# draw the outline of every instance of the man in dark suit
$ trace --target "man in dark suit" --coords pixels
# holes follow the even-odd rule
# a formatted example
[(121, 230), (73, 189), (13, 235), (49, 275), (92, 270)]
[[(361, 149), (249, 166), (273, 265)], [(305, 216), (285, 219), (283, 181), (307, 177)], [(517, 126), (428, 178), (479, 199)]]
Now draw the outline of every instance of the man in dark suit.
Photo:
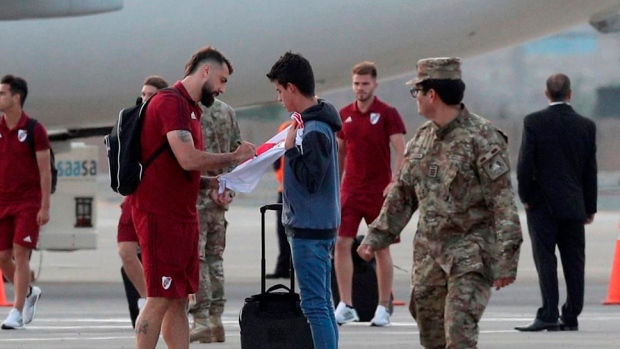
[[(592, 223), (596, 211), (597, 189), (597, 173), (595, 135), (596, 130), (594, 122), (576, 113), (569, 103), (572, 95), (569, 78), (563, 74), (554, 74), (548, 78), (545, 94), (550, 103), (549, 108), (525, 116), (523, 135), (517, 170), (519, 196), (525, 207), (529, 232), (531, 238), (534, 260), (538, 273), (543, 303), (532, 324), (515, 328), (520, 331), (537, 331), (578, 330), (578, 317), (583, 307), (584, 297), (585, 237), (584, 224)], [(567, 290), (567, 298), (561, 309), (561, 317), (558, 311), (559, 298), (557, 273), (556, 244), (560, 253)]]

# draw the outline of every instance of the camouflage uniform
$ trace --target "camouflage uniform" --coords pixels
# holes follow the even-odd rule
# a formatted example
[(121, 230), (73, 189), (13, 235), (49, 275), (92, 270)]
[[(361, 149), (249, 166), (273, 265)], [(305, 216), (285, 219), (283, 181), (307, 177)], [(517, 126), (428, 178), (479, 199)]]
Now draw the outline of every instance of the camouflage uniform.
[(399, 235), (416, 210), (421, 210), (413, 245), (414, 252), (410, 309), (419, 326), (421, 344), (426, 348), (477, 348), (478, 324), (490, 297), (492, 284), (495, 279), (516, 276), (518, 259), (522, 235), (511, 182), (506, 137), (487, 120), (470, 112), (462, 105), (460, 115), (442, 128), (430, 121), (424, 124), (406, 147), (405, 159), (397, 180), (383, 205), (380, 215), (371, 225), (363, 243), (377, 249), (389, 246)]
[[(200, 261), (200, 279), (199, 288), (196, 294), (196, 304), (189, 310), (194, 318), (194, 328), (204, 325), (210, 319), (210, 327), (221, 325), (221, 316), (224, 310), (224, 280), (223, 255), (225, 247), (227, 222), (224, 216), (228, 208), (217, 205), (210, 197), (210, 190), (200, 190), (197, 203), (197, 207), (200, 223), (199, 251)], [(238, 147), (241, 137), (234, 110), (223, 102), (216, 100), (214, 105), (204, 111), (201, 121), (205, 150), (214, 153), (221, 153), (232, 152)], [(230, 171), (232, 168), (220, 171), (212, 171), (203, 174), (213, 176)], [(223, 326), (220, 335), (213, 333), (214, 337), (219, 336), (219, 341), (224, 341)], [(203, 338), (200, 342), (211, 342), (210, 338)], [(192, 335), (192, 339), (197, 338), (201, 336)]]

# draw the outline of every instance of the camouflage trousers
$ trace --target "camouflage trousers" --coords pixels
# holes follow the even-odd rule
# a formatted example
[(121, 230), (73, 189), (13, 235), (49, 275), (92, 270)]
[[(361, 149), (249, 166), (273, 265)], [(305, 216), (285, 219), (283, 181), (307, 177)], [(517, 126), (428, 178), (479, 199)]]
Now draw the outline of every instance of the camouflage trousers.
[(479, 329), (478, 324), (491, 296), (491, 283), (479, 273), (472, 272), (456, 276), (447, 276), (440, 267), (436, 266), (431, 274), (420, 283), (413, 286), (411, 294), (409, 309), (412, 315), (417, 322), (420, 333), (420, 342), (425, 349), (473, 349), (477, 348)]
[(206, 210), (199, 210), (200, 222), (199, 250), (200, 264), (200, 277), (199, 286), (196, 296), (196, 304), (188, 311), (196, 318), (206, 318), (210, 315), (221, 316), (224, 310), (224, 305), (226, 301), (224, 291), (224, 281), (223, 254), (225, 249), (226, 239), (226, 228), (228, 223), (225, 219), (225, 210), (219, 207)]

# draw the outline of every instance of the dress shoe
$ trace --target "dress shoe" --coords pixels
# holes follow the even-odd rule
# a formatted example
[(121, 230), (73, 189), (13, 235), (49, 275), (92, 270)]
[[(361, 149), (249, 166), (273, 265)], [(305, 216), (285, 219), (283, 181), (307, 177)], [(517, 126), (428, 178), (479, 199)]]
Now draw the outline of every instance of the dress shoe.
[(277, 279), (284, 278), (282, 279), (290, 278), (290, 274), (286, 273), (273, 273), (269, 274), (266, 274), (265, 277), (267, 279)]
[(578, 331), (578, 325), (576, 324), (565, 324), (561, 319), (559, 327), (561, 331)]
[(546, 322), (536, 318), (533, 322), (525, 326), (515, 327), (516, 330), (521, 331), (529, 332), (536, 331), (541, 331), (545, 330), (550, 331), (556, 331), (560, 330), (560, 321), (550, 322)]

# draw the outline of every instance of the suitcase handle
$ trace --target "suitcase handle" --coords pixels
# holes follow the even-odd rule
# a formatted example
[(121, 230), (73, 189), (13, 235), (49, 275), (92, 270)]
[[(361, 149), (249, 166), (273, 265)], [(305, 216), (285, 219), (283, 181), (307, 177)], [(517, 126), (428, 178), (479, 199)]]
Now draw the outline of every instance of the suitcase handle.
[(280, 210), (282, 209), (282, 205), (281, 203), (277, 203), (275, 204), (270, 204), (262, 206), (260, 209), (261, 214), (264, 214), (266, 210), (271, 210), (275, 211)]
[(267, 305), (271, 294), (277, 294), (276, 290), (283, 290), (289, 295), (288, 300), (289, 298), (289, 307), (290, 311), (295, 312), (299, 312), (301, 315), (301, 309), (297, 307), (299, 299), (298, 295), (291, 291), (291, 289), (285, 285), (281, 284), (276, 284), (267, 289), (265, 293), (260, 295), (259, 308), (262, 311), (266, 311)]
[(270, 287), (270, 288), (266, 290), (266, 293), (270, 293), (277, 290), (282, 289), (283, 289), (290, 292), (291, 291), (290, 288), (282, 284), (277, 284)]
[[(270, 204), (260, 207), (261, 217), (261, 294), (263, 297), (266, 292), (266, 278), (265, 280), (266, 272), (265, 245), (265, 212), (269, 210), (272, 211), (282, 210), (282, 203), (277, 203), (275, 204)], [(293, 295), (295, 288), (295, 276), (294, 269), (291, 255), (290, 266), (290, 287), (289, 292)]]

